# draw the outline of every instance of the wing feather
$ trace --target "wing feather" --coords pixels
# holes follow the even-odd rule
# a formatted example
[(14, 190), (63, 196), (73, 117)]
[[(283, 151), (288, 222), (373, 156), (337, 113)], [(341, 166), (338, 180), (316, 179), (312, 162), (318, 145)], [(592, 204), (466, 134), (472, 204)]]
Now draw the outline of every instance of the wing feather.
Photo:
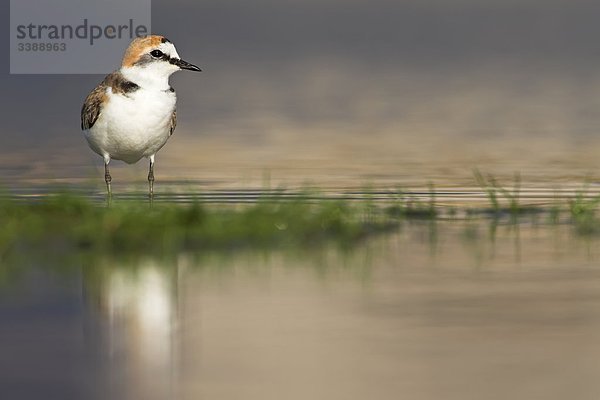
[(105, 77), (105, 78), (87, 97), (83, 105), (81, 112), (81, 124), (82, 130), (86, 130), (92, 128), (97, 120), (107, 99), (107, 89), (110, 88), (112, 93), (119, 94), (126, 96), (130, 93), (134, 92), (140, 88), (139, 85), (127, 80), (119, 71), (115, 71)]
[(86, 98), (81, 111), (81, 130), (87, 130), (92, 128), (97, 120), (102, 110), (107, 94), (106, 95), (107, 85), (103, 82), (93, 90), (92, 90)]
[(170, 136), (173, 134), (176, 127), (177, 121), (177, 115), (176, 110), (174, 110), (171, 117), (170, 124)]

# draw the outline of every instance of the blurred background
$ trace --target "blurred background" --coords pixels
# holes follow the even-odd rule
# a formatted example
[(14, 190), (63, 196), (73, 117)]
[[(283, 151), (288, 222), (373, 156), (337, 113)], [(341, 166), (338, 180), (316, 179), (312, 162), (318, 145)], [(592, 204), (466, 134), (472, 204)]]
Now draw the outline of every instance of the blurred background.
[[(230, 1), (153, 0), (152, 30), (171, 38), (182, 57), (203, 67), (203, 74), (177, 73), (171, 79), (178, 92), (179, 124), (175, 135), (157, 157), (157, 180), (174, 179), (229, 186), (260, 185), (267, 173), (271, 182), (286, 185), (314, 184), (323, 186), (413, 184), (462, 185), (472, 181), (472, 169), (476, 167), (501, 176), (519, 171), (532, 182), (580, 181), (595, 173), (600, 146), (597, 133), (600, 126), (600, 24), (600, 2), (583, 0), (427, 0), (411, 1), (371, 0), (278, 0)], [(86, 94), (104, 77), (91, 75), (8, 75), (8, 61), (0, 79), (4, 94), (0, 113), (5, 125), (0, 140), (0, 169), (5, 180), (75, 182), (100, 178), (101, 159), (89, 150), (79, 128), (80, 108)], [(121, 169), (115, 162), (115, 182), (144, 180), (146, 164)], [(122, 54), (108, 54), (118, 67)], [(8, 19), (8, 4), (2, 12)]]
[[(10, 399), (309, 399), (409, 398), (414, 399), (600, 399), (600, 275), (600, 238), (592, 233), (577, 235), (574, 222), (524, 213), (521, 219), (477, 216), (407, 220), (388, 234), (345, 247), (319, 243), (294, 250), (232, 249), (161, 255), (94, 252), (82, 241), (74, 253), (58, 240), (51, 255), (30, 247), (16, 247), (16, 261), (0, 258), (0, 393)], [(468, 197), (488, 206), (484, 193), (459, 189), (474, 185), (473, 168), (510, 180), (517, 171), (523, 175), (525, 201), (545, 201), (545, 211), (557, 206), (554, 189), (597, 179), (600, 162), (600, 2), (583, 0), (170, 0), (153, 0), (152, 29), (174, 41), (181, 57), (203, 68), (202, 74), (178, 73), (171, 78), (178, 95), (178, 128), (156, 159), (156, 192), (165, 200), (168, 189), (205, 190), (222, 206), (229, 194), (260, 198), (260, 186), (318, 186), (334, 193), (359, 193), (340, 189), (365, 186), (418, 188), (433, 184), (454, 189), (456, 203)], [(104, 77), (93, 75), (9, 75), (8, 59), (1, 74), (0, 186), (31, 188), (32, 193), (53, 182), (94, 189), (104, 199), (102, 160), (89, 149), (80, 129), (80, 109), (86, 95)], [(147, 163), (128, 166), (116, 161), (110, 165), (116, 191), (125, 200), (136, 184), (145, 197)], [(5, 21), (8, 45), (8, 1), (0, 5)], [(107, 54), (117, 67), (123, 54)], [(582, 210), (597, 206), (579, 199)], [(11, 244), (10, 229), (3, 239)]]

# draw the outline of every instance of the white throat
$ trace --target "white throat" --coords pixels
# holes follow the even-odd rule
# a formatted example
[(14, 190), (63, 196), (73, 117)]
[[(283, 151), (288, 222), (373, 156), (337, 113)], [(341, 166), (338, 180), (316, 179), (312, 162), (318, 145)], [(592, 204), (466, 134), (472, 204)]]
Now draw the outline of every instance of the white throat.
[(127, 80), (132, 82), (145, 89), (162, 90), (167, 90), (170, 88), (169, 81), (169, 76), (176, 70), (172, 68), (152, 68), (136, 66), (131, 67), (123, 67), (119, 70)]

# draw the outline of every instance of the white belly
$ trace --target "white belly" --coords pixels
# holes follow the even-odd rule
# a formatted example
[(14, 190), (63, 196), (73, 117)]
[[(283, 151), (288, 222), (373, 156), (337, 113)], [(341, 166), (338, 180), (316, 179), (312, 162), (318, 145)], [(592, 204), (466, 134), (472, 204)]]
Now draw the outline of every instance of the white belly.
[(153, 155), (162, 148), (170, 136), (171, 119), (176, 103), (175, 92), (141, 89), (126, 95), (108, 93), (108, 101), (93, 127), (84, 134), (93, 150), (102, 156), (124, 161), (128, 163), (135, 163), (143, 157), (148, 157)]

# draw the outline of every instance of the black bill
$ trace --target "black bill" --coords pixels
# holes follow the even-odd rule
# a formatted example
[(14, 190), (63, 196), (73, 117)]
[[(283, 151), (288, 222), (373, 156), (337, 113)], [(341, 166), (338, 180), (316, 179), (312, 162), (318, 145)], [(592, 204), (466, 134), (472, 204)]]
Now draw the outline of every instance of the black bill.
[(173, 64), (176, 65), (182, 69), (201, 72), (201, 69), (195, 65), (192, 64), (180, 59), (175, 58), (171, 58), (169, 61)]

